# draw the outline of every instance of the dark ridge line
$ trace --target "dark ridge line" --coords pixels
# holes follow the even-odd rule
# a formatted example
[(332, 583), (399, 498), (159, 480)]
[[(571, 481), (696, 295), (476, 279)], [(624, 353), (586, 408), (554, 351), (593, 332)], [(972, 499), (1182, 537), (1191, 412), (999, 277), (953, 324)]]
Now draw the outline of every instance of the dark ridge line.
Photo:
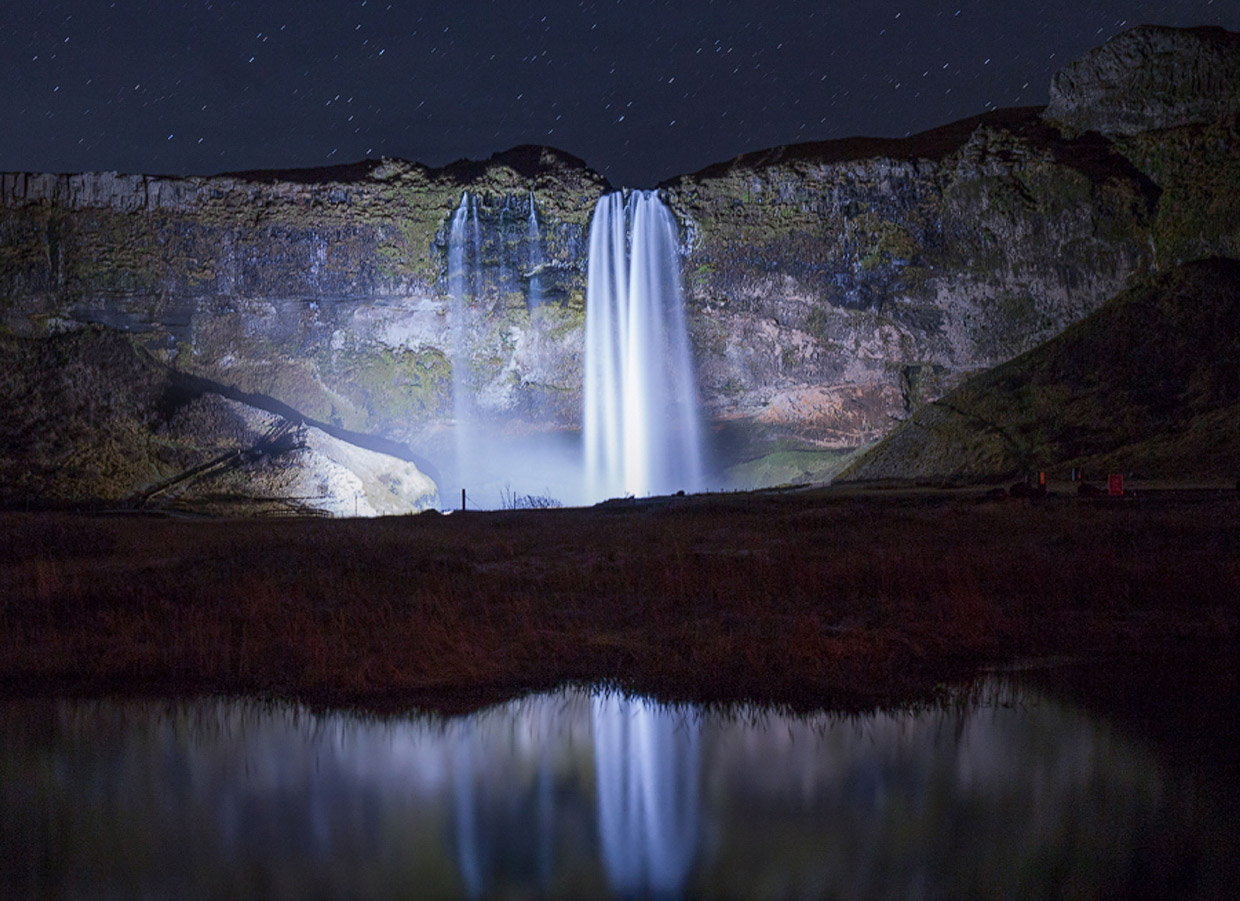
[(755, 173), (772, 166), (794, 164), (827, 165), (866, 162), (883, 158), (908, 162), (920, 160), (939, 161), (964, 147), (978, 128), (985, 127), (1007, 132), (1051, 153), (1057, 163), (1074, 169), (1098, 185), (1117, 177), (1134, 182), (1145, 200), (1147, 211), (1153, 215), (1162, 190), (1124, 155), (1109, 138), (1093, 131), (1069, 138), (1054, 124), (1044, 119), (1045, 105), (999, 109), (952, 122), (903, 138), (858, 137), (792, 144), (741, 154), (731, 159), (712, 164), (691, 174), (677, 176), (660, 183), (659, 188), (690, 190), (695, 184), (740, 173)]
[(723, 176), (735, 170), (757, 169), (774, 164), (800, 161), (830, 163), (851, 162), (883, 157), (901, 160), (940, 159), (962, 146), (980, 125), (1004, 128), (1018, 127), (1039, 120), (1045, 105), (1023, 107), (1003, 108), (952, 121), (906, 137), (890, 138), (863, 136), (795, 143), (746, 152), (729, 159), (710, 164), (694, 172), (672, 177), (659, 185), (670, 187), (682, 181), (698, 180)]
[[(461, 158), (440, 166), (431, 166), (417, 161), (394, 157), (368, 158), (356, 162), (306, 167), (242, 170), (221, 172), (206, 178), (227, 178), (260, 183), (289, 183), (302, 185), (353, 184), (371, 181), (375, 171), (389, 162), (405, 165), (420, 171), (428, 178), (448, 177), (459, 184), (469, 184), (495, 166), (508, 166), (525, 178), (532, 179), (548, 169), (543, 157), (549, 158), (549, 166), (561, 166), (590, 172), (604, 182), (605, 178), (581, 158), (551, 145), (521, 144), (492, 154), (484, 159)], [(181, 176), (187, 178), (202, 176)]]
[(232, 386), (170, 368), (169, 373), (174, 386), (199, 394), (215, 394), (280, 416), (292, 422), (301, 423), (320, 430), (339, 440), (362, 448), (391, 456), (414, 464), (438, 486), (442, 484), (442, 478), (436, 466), (427, 459), (416, 453), (406, 444), (374, 435), (356, 432), (308, 417), (287, 404), (267, 395), (246, 392)]

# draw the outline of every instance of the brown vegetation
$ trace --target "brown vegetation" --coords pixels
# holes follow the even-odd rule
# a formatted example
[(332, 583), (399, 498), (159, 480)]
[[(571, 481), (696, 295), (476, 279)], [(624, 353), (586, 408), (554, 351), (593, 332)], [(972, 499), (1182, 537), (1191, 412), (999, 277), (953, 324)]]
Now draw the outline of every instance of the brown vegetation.
[(852, 708), (927, 698), (943, 681), (1021, 655), (1112, 652), (1198, 640), (1235, 639), (1240, 609), (1240, 493), (1160, 493), (1122, 500), (1059, 497), (995, 500), (965, 493), (853, 493), (826, 491), (668, 499), (582, 509), (432, 515), (372, 520), (199, 521), (49, 514), (7, 514), (0, 518), (0, 681), (14, 691), (245, 692), (377, 708), (425, 704), (456, 707), (569, 680), (604, 681), (668, 698), (771, 701), (791, 706)]

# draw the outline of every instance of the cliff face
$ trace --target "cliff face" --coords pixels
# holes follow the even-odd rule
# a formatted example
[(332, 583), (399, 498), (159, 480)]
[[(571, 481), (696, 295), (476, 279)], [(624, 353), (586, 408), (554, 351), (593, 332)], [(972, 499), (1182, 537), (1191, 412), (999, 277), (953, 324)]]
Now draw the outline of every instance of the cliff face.
[[(1125, 132), (1104, 136), (1024, 110), (1001, 111), (903, 140), (828, 142), (754, 154), (666, 183), (661, 190), (682, 224), (683, 271), (700, 391), (720, 469), (780, 448), (837, 451), (868, 442), (972, 372), (992, 366), (1051, 337), (1132, 282), (1168, 262), (1240, 250), (1235, 193), (1217, 197), (1210, 181), (1235, 177), (1235, 115), (1211, 85), (1231, 71), (1224, 66), (1204, 82), (1214, 100), (1192, 106), (1193, 121), (1167, 129), (1163, 112), (1125, 113)], [(408, 443), (441, 467), (451, 442), (451, 329), (447, 247), (452, 217), (467, 190), (474, 198), (466, 307), (469, 380), (490, 435), (579, 429), (585, 276), (590, 214), (608, 184), (578, 160), (545, 148), (519, 148), (481, 163), (459, 163), (439, 171), (392, 160), (324, 170), (195, 178), (10, 174), (0, 177), (0, 316), (16, 335), (38, 336), (92, 322), (131, 332), (160, 359), (179, 369), (276, 399), (317, 420)], [(1082, 64), (1057, 81), (1055, 112), (1084, 124), (1102, 101), (1141, 87), (1099, 88), (1100, 75)], [(1176, 31), (1171, 54), (1181, 56), (1236, 36)], [(1140, 29), (1115, 41), (1154, 41)], [(532, 202), (538, 237), (528, 227)]]
[(1066, 133), (1096, 132), (1103, 135), (1158, 185), (1161, 191), (1153, 234), (1160, 269), (1213, 255), (1240, 257), (1240, 128), (1240, 35), (1215, 28), (1180, 29), (1144, 27), (1124, 32), (1055, 75), (1044, 117)]
[[(0, 296), (6, 325), (19, 334), (38, 335), (76, 323), (98, 323), (136, 333), (163, 360), (184, 370), (277, 398), (310, 416), (355, 430), (417, 439), (450, 409), (446, 285), (446, 223), (466, 189), (479, 194), (485, 289), (470, 306), (472, 354), (483, 371), (481, 383), (500, 382), (505, 411), (541, 410), (540, 388), (547, 368), (562, 383), (579, 377), (579, 355), (560, 340), (582, 321), (588, 216), (605, 183), (574, 159), (540, 148), (521, 148), (484, 164), (461, 164), (438, 171), (399, 162), (368, 163), (328, 170), (183, 179), (95, 174), (66, 176), (11, 174), (0, 180)], [(540, 280), (551, 303), (533, 316), (524, 308), (531, 253), (525, 216), (531, 196), (544, 223), (539, 235)]]
[(994, 365), (1054, 335), (1153, 265), (1149, 237), (1158, 190), (1125, 159), (1097, 137), (1068, 140), (1038, 119), (1037, 110), (1010, 110), (962, 122), (911, 139), (800, 146), (737, 160), (669, 184), (668, 195), (690, 230), (686, 263), (703, 385), (709, 408), (717, 418), (749, 417), (775, 430), (824, 446), (854, 446), (885, 433), (898, 418), (970, 372)]

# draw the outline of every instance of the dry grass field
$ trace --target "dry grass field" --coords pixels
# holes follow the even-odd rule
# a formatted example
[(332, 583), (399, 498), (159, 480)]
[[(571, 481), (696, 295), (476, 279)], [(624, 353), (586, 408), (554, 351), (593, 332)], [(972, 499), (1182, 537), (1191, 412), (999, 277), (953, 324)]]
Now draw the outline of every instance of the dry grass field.
[(581, 509), (464, 513), (364, 520), (188, 520), (99, 514), (11, 513), (0, 515), (0, 683), (9, 693), (244, 693), (379, 710), (424, 706), (454, 711), (566, 681), (601, 682), (671, 700), (770, 702), (792, 709), (855, 709), (927, 700), (954, 678), (1030, 655), (1115, 655), (1136, 650), (1228, 644), (1240, 636), (1240, 491), (1151, 491), (1123, 499), (991, 499), (971, 492), (824, 490), (661, 499)]

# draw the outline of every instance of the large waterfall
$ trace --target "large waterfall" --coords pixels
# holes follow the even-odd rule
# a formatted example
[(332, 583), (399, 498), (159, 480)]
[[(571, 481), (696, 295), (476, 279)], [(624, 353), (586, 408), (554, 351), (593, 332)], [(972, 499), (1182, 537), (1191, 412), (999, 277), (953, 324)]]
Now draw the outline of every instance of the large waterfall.
[[(472, 480), (469, 462), (474, 451), (471, 433), (473, 422), (473, 388), (467, 347), (468, 331), (466, 316), (469, 295), (478, 295), (479, 234), (476, 210), (469, 192), (464, 192), (459, 206), (452, 217), (448, 245), (448, 284), (450, 297), (451, 357), (455, 453), (455, 473), (460, 489)], [(466, 257), (467, 249), (473, 249), (472, 267)], [(452, 497), (457, 492), (453, 491), (446, 495)]]
[(677, 249), (677, 222), (653, 190), (608, 194), (598, 201), (591, 225), (588, 270), (584, 400), (585, 494), (589, 502), (627, 494), (640, 496), (702, 489), (701, 441), (694, 373), (687, 335)]

